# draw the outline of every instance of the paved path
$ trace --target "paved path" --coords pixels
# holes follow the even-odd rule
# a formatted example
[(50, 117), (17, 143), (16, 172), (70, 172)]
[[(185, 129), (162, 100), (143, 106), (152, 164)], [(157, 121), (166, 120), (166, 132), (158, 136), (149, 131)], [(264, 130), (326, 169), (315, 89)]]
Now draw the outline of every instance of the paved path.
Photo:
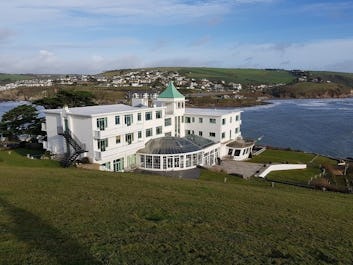
[(222, 170), (228, 174), (235, 174), (243, 176), (243, 178), (248, 178), (263, 171), (263, 170), (267, 168), (268, 167), (264, 167), (264, 164), (259, 164), (255, 163), (245, 162), (230, 160), (223, 160), (221, 163), (220, 168), (221, 166)]

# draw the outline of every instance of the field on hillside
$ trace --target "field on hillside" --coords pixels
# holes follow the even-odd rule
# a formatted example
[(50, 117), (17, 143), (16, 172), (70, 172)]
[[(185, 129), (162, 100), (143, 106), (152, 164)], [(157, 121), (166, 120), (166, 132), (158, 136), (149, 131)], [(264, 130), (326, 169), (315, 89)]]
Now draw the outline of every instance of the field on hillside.
[(269, 90), (270, 94), (275, 97), (286, 98), (322, 98), (339, 97), (343, 95), (350, 95), (351, 91), (351, 87), (347, 86), (343, 84), (333, 83), (317, 83), (305, 82), (301, 82), (281, 87), (273, 88)]
[(32, 79), (35, 77), (31, 75), (13, 74), (6, 74), (0, 73), (0, 84), (4, 84), (9, 83), (20, 80), (25, 80)]
[(141, 174), (127, 173), (123, 174), (59, 168), (54, 164), (47, 164), (22, 157), (17, 153), (0, 152), (0, 264), (167, 264), (350, 264), (353, 259), (353, 199), (351, 195), (315, 191), (279, 185), (272, 189), (268, 183), (258, 180), (248, 181), (228, 176), (230, 180), (224, 184), (222, 174), (203, 171), (201, 180), (188, 180)]
[[(157, 68), (145, 68), (145, 70), (152, 69), (156, 69), (164, 71), (172, 71), (177, 72), (190, 78), (201, 79), (205, 78), (211, 80), (223, 80), (227, 82), (232, 82), (246, 84), (265, 84), (284, 83), (288, 83), (292, 82), (295, 78), (293, 75), (283, 70), (273, 71), (258, 69), (217, 68), (197, 67), (159, 67)], [(111, 77), (117, 74), (123, 73), (129, 70), (118, 70), (114, 71), (111, 71), (104, 73), (107, 76)]]

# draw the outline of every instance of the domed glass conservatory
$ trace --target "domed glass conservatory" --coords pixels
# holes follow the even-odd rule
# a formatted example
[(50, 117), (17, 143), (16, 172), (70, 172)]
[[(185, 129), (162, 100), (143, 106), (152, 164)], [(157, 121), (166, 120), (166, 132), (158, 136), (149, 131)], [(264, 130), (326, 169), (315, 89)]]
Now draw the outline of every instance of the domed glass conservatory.
[(146, 143), (145, 147), (137, 152), (137, 157), (139, 162), (138, 166), (142, 169), (156, 171), (161, 171), (184, 170), (195, 168), (199, 165), (210, 166), (216, 164), (219, 153), (220, 144), (215, 143), (208, 139), (194, 135), (189, 135), (182, 138), (169, 136), (150, 140), (150, 141)]

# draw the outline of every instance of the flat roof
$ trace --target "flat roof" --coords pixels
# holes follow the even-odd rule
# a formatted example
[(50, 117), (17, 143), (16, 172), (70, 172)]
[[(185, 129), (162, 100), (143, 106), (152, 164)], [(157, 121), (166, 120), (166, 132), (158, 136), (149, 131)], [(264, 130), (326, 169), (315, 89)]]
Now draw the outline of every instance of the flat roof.
[(225, 145), (228, 147), (235, 148), (246, 148), (254, 145), (255, 143), (255, 141), (254, 140), (246, 139), (239, 139), (235, 140)]
[[(115, 104), (113, 105), (101, 105), (93, 106), (77, 107), (69, 108), (69, 114), (84, 116), (91, 116), (107, 114), (114, 113), (131, 111), (146, 110), (151, 110), (161, 108), (161, 107), (152, 108), (144, 106), (138, 107), (133, 107), (128, 105), (122, 104)], [(58, 114), (62, 113), (63, 109), (61, 108), (59, 109), (51, 109), (43, 111), (46, 113), (51, 113)]]
[(185, 115), (195, 115), (214, 116), (220, 116), (227, 115), (233, 113), (237, 113), (242, 112), (241, 110), (237, 109), (220, 109), (212, 108), (214, 109), (208, 108), (186, 108), (185, 111)]

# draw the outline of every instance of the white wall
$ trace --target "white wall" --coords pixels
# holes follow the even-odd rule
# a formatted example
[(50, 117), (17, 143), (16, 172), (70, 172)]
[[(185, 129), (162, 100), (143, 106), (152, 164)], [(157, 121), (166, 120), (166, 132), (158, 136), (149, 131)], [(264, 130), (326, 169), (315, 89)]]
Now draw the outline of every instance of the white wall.
[[(232, 112), (232, 113), (220, 116), (203, 115), (191, 114), (185, 114), (184, 120), (185, 122), (185, 131), (190, 130), (191, 134), (193, 134), (193, 130), (195, 135), (199, 135), (199, 132), (202, 132), (202, 137), (209, 139), (213, 141), (223, 143), (241, 136), (240, 127), (241, 123), (240, 116), (240, 112)], [(186, 117), (191, 117), (191, 123), (186, 123)], [(209, 133), (213, 132), (216, 134), (215, 137), (211, 137)], [(210, 123), (210, 119), (216, 119), (216, 123)], [(239, 121), (236, 121), (235, 118), (239, 114)], [(225, 138), (222, 139), (222, 135), (223, 131), (225, 134)], [(222, 119), (225, 119), (225, 125), (222, 124)], [(201, 117), (202, 119), (202, 123), (198, 122)], [(238, 128), (238, 132), (236, 134), (235, 129)]]
[(57, 127), (63, 127), (63, 122), (61, 117), (60, 114), (46, 114), (46, 118), (47, 138), (47, 150), (55, 154), (64, 154), (66, 151), (66, 146), (65, 141), (63, 136), (58, 135)]
[(307, 167), (307, 165), (305, 164), (279, 164), (275, 165), (271, 165), (260, 174), (258, 175), (259, 177), (264, 178), (271, 172), (276, 171), (291, 170), (302, 169), (306, 169)]

